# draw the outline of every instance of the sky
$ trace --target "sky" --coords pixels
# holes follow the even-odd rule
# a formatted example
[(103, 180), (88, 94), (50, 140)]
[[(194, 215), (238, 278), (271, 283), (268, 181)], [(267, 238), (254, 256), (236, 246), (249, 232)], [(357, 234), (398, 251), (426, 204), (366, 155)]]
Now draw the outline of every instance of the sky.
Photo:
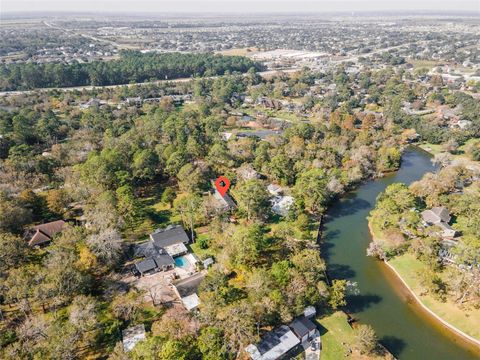
[(78, 12), (101, 13), (109, 12), (122, 13), (192, 13), (196, 12), (229, 13), (306, 13), (337, 12), (400, 11), (469, 12), (473, 15), (480, 15), (480, 0), (296, 0), (165, 0), (0, 0), (0, 13), (19, 12)]

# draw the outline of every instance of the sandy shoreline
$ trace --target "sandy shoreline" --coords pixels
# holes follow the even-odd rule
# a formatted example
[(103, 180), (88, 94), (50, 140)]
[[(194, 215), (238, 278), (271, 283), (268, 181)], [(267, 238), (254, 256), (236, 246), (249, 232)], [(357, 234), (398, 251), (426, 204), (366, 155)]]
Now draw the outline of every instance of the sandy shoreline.
[[(414, 300), (413, 304), (414, 303), (420, 307), (422, 311), (432, 319), (438, 322), (446, 329), (450, 332), (454, 334), (470, 346), (474, 346), (476, 351), (480, 350), (480, 340), (477, 339), (467, 334), (442, 318), (425, 305), (417, 295), (410, 287), (400, 275), (394, 267), (387, 261), (383, 261), (383, 262), (395, 277), (397, 281), (397, 283), (403, 285), (403, 292), (408, 293), (409, 297)], [(375, 240), (371, 226), (369, 221), (368, 226), (371, 238)]]

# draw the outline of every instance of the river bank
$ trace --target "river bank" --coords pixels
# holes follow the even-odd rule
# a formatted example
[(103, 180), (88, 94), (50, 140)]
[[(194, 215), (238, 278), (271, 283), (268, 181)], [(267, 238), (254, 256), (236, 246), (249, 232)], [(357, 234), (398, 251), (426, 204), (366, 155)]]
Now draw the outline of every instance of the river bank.
[[(406, 280), (401, 274), (402, 271), (399, 269), (398, 264), (394, 261), (384, 261), (382, 262), (399, 281), (395, 281), (395, 286), (399, 286), (401, 287), (400, 291), (407, 302), (420, 308), (422, 312), (432, 320), (438, 322), (445, 329), (455, 336), (461, 338), (461, 342), (466, 346), (474, 351), (477, 351), (480, 357), (480, 340), (460, 329), (456, 326), (442, 317), (433, 310), (421, 299), (426, 298), (413, 289), (413, 285)], [(371, 237), (373, 241), (382, 241), (375, 234), (369, 221), (368, 226)], [(472, 323), (480, 323), (480, 318), (477, 322), (476, 317), (472, 321)], [(411, 267), (407, 270), (403, 269), (403, 271), (412, 271), (415, 269)], [(436, 300), (437, 306), (443, 304)], [(416, 274), (410, 274), (412, 278)]]
[(478, 360), (480, 355), (480, 349), (458, 336), (430, 316), (417, 305), (410, 293), (391, 269), (376, 259), (366, 256), (366, 250), (371, 240), (367, 218), (374, 207), (377, 197), (389, 184), (401, 182), (407, 184), (419, 180), (426, 172), (434, 172), (438, 169), (431, 161), (431, 155), (417, 147), (410, 147), (404, 150), (400, 169), (396, 172), (374, 180), (366, 182), (333, 203), (326, 213), (321, 252), (326, 262), (329, 275), (332, 279), (345, 279), (355, 286), (347, 295), (347, 305), (345, 310), (361, 323), (372, 325), (381, 343), (397, 358), (403, 360), (422, 360), (426, 359), (445, 360), (459, 359), (466, 360)]

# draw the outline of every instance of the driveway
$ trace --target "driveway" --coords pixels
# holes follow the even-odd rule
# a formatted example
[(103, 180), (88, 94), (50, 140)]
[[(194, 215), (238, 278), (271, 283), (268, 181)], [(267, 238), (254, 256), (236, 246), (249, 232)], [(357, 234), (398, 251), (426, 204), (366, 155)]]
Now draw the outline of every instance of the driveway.
[[(321, 342), (320, 335), (318, 330), (316, 330), (315, 335), (312, 341), (308, 341), (303, 343), (302, 344), (305, 350), (305, 359), (308, 360), (319, 360), (321, 351), (320, 348)], [(312, 342), (316, 342), (316, 350), (312, 350), (311, 347)]]
[(173, 271), (166, 272), (160, 272), (150, 275), (144, 276), (140, 278), (136, 278), (133, 283), (138, 289), (143, 290), (145, 295), (144, 300), (146, 301), (150, 301), (156, 305), (163, 303), (170, 303), (174, 302), (178, 300), (171, 286)]

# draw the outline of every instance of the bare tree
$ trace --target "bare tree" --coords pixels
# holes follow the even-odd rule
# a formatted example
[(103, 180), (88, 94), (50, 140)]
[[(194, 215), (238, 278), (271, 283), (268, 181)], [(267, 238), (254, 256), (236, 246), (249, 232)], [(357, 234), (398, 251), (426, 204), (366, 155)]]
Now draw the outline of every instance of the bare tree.
[(87, 331), (91, 329), (95, 326), (96, 322), (96, 302), (94, 298), (88, 296), (80, 295), (75, 297), (70, 308), (70, 312), (69, 319), (70, 323), (83, 332)]
[(108, 228), (96, 234), (91, 235), (87, 240), (87, 244), (93, 253), (106, 264), (111, 265), (117, 261), (121, 253), (122, 239), (120, 233), (116, 229)]

